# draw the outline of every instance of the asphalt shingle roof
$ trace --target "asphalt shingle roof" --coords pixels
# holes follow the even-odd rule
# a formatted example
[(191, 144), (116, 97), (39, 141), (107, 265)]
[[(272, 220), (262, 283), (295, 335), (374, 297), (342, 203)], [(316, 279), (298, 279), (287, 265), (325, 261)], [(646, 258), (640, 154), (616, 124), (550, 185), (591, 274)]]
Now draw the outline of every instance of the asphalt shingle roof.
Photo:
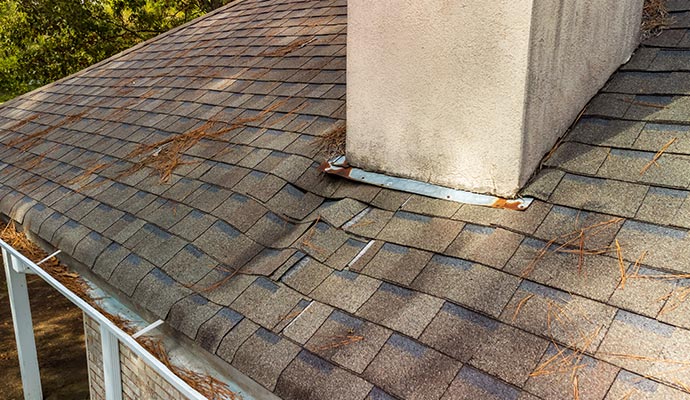
[[(13, 100), (0, 107), (0, 211), (50, 243), (69, 254), (142, 307), (278, 395), (287, 399), (560, 399), (573, 397), (573, 364), (581, 398), (687, 399), (690, 323), (684, 297), (690, 265), (690, 127), (690, 64), (689, 1), (670, 1), (676, 23), (658, 37), (650, 38), (589, 104), (583, 116), (523, 192), (538, 198), (527, 211), (519, 212), (456, 204), (354, 183), (321, 174), (316, 139), (342, 123), (345, 117), (346, 0), (243, 0), (70, 77)], [(617, 240), (628, 279), (623, 286), (615, 246)], [(646, 172), (640, 172), (671, 139), (672, 143)], [(566, 251), (559, 247), (574, 231), (576, 240)], [(168, 169), (160, 160), (173, 154), (176, 166)]]

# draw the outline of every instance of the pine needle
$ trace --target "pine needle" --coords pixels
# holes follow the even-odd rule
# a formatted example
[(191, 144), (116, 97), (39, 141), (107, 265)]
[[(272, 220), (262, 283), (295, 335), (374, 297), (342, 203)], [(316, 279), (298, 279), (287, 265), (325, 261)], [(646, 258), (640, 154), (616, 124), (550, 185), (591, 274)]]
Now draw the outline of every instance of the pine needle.
[(515, 322), (521, 309), (534, 295), (535, 294), (530, 294), (526, 296), (517, 304), (517, 305), (513, 314), (511, 322)]
[(616, 238), (615, 242), (617, 257), (618, 260), (621, 277), (621, 281), (619, 285), (620, 288), (624, 290), (625, 286), (627, 278), (626, 270), (623, 259), (620, 245), (617, 238)]
[(641, 175), (643, 175), (651, 166), (656, 164), (658, 166), (657, 162), (659, 159), (664, 153), (677, 139), (675, 136), (673, 139), (672, 139), (663, 146), (654, 156), (652, 160), (641, 169), (640, 174)]

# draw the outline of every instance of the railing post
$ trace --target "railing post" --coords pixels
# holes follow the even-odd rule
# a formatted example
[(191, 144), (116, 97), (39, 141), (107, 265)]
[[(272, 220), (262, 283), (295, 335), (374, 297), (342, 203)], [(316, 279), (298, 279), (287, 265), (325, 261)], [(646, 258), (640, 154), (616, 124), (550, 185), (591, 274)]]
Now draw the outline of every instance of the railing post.
[(122, 388), (118, 339), (104, 324), (100, 324), (100, 330), (102, 353), (104, 381), (106, 400), (122, 400)]
[(24, 395), (25, 400), (39, 400), (43, 398), (40, 378), (40, 374), (35, 343), (27, 285), (25, 272), (19, 272), (27, 270), (20, 260), (3, 248), (2, 253), (15, 335)]

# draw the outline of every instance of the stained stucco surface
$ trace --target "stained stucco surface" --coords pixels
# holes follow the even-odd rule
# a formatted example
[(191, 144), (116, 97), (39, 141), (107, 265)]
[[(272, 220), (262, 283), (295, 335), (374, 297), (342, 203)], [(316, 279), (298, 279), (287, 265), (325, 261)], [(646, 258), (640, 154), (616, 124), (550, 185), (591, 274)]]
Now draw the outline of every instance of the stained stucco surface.
[(348, 41), (348, 132), (347, 153), (351, 163), (362, 168), (478, 192), (513, 196), (534, 172), (542, 158), (614, 71), (627, 59), (637, 45), (642, 0), (584, 2), (572, 0), (548, 1), (384, 1), (349, 1), (350, 19)]

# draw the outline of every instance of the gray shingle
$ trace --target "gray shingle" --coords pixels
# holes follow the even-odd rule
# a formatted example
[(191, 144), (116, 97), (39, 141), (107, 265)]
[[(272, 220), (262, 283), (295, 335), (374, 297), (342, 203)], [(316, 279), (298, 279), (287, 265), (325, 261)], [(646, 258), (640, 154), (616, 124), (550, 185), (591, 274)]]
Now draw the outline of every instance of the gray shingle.
[(188, 337), (192, 339), (196, 338), (199, 327), (219, 311), (221, 307), (211, 302), (196, 293), (177, 301), (172, 307), (167, 318), (168, 323), (178, 331), (184, 334)]
[(273, 329), (276, 325), (284, 319), (289, 316), (290, 312), (302, 298), (299, 293), (279, 283), (276, 283), (265, 277), (259, 277), (232, 303), (231, 307), (256, 322), (269, 329)]
[[(130, 295), (133, 300), (150, 311), (159, 318), (165, 319), (171, 307), (182, 298), (190, 294), (191, 290), (179, 284), (163, 272), (157, 268), (152, 268), (136, 287), (136, 291)], [(110, 281), (123, 288), (122, 284), (129, 285), (133, 283), (138, 275), (144, 271), (143, 265), (145, 261), (137, 265), (131, 262), (127, 263), (129, 257), (118, 266), (112, 277)], [(130, 276), (124, 277), (123, 274), (131, 274), (135, 277)]]
[[(287, 400), (318, 400), (322, 399), (343, 400), (362, 400), (371, 389), (372, 385), (366, 381), (308, 352), (303, 350), (294, 361), (290, 364), (279, 378), (275, 392), (280, 397)], [(305, 380), (306, 375), (310, 378)]]
[(487, 374), (469, 366), (463, 366), (453, 381), (442, 399), (445, 400), (471, 400), (475, 399), (498, 400), (518, 400), (520, 395), (520, 391), (514, 387), (507, 384)]
[(357, 315), (366, 319), (380, 324), (414, 338), (418, 338), (443, 304), (443, 300), (384, 282), (380, 285), (378, 290), (357, 311)]
[(363, 375), (367, 379), (379, 387), (395, 395), (403, 398), (426, 399), (439, 399), (460, 368), (460, 363), (446, 356), (398, 334), (393, 334), (388, 340), (386, 344), (366, 370)]
[(391, 331), (366, 321), (348, 315), (336, 309), (313, 335), (305, 347), (309, 350), (322, 357), (357, 373), (361, 374), (373, 359), (390, 336)]
[(452, 240), (461, 230), (464, 224), (458, 221), (425, 216), (402, 211), (395, 213), (393, 218), (378, 236), (379, 239), (395, 243), (424, 249), (432, 251), (441, 252), (446, 249)]
[(375, 292), (380, 284), (379, 281), (351, 271), (343, 270), (345, 271), (335, 271), (311, 293), (312, 297), (322, 302), (344, 310), (353, 313)]
[(507, 274), (482, 265), (459, 259), (436, 255), (429, 263), (412, 284), (413, 288), (438, 297), (448, 299), (494, 316), (499, 315), (520, 283), (520, 279)]
[(232, 365), (240, 370), (259, 383), (271, 390), (273, 390), (282, 372), (297, 355), (301, 349), (298, 346), (263, 328), (259, 328), (252, 336), (247, 339), (237, 351), (233, 360)]
[(545, 400), (556, 400), (569, 397), (573, 394), (574, 388), (572, 368), (577, 368), (576, 375), (579, 395), (583, 398), (592, 398), (603, 399), (618, 374), (619, 369), (609, 364), (599, 361), (586, 355), (581, 356), (568, 349), (557, 349), (552, 343), (539, 363), (543, 374), (531, 377), (525, 385), (525, 389)]
[(452, 256), (477, 262), (500, 269), (502, 269), (518, 247), (523, 238), (522, 235), (500, 228), (488, 227), (471, 224), (466, 224), (462, 231), (446, 250), (445, 254)]
[(522, 386), (536, 366), (548, 346), (548, 341), (531, 334), (507, 325), (500, 325), (497, 330), (492, 331), (490, 338), (477, 351), (471, 360), (470, 364), (503, 380), (518, 386)]
[(408, 287), (432, 257), (432, 253), (389, 243), (385, 243), (376, 254), (370, 262), (362, 269), (362, 273), (376, 278), (401, 284)]

